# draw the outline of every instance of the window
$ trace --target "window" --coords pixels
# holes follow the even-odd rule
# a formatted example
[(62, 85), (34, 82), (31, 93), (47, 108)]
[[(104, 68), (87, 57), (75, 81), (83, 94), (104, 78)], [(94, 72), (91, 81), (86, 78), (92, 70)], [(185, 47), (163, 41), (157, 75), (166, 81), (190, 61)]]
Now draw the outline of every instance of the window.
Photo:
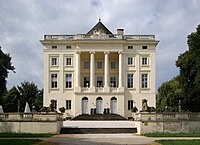
[(91, 66), (90, 65), (89, 61), (85, 61), (84, 64), (84, 68), (87, 69)]
[(133, 88), (133, 74), (127, 74), (127, 88)]
[(54, 110), (55, 109), (56, 111), (57, 107), (57, 100), (52, 100)]
[(110, 66), (111, 69), (115, 69), (116, 68), (116, 64), (115, 61), (111, 61)]
[(143, 57), (142, 60), (142, 65), (148, 65), (148, 61), (147, 57)]
[(51, 88), (57, 88), (57, 74), (51, 74)]
[(148, 74), (142, 74), (142, 88), (148, 88)]
[(128, 110), (132, 110), (133, 106), (133, 100), (128, 100)]
[(100, 69), (101, 69), (103, 64), (102, 65), (102, 61), (97, 61), (97, 68)]
[(110, 77), (110, 87), (116, 87), (116, 77)]
[(103, 87), (103, 77), (97, 77), (97, 87)]
[(72, 58), (67, 57), (66, 60), (66, 64), (67, 66), (71, 66), (72, 64)]
[(128, 49), (133, 49), (133, 46), (128, 46)]
[(71, 110), (71, 100), (66, 100), (66, 110)]
[(90, 82), (89, 77), (84, 77), (84, 87), (88, 88), (90, 86)]
[(57, 58), (56, 57), (52, 57), (51, 60), (51, 65), (55, 66), (56, 64), (57, 66)]
[(134, 58), (130, 57), (128, 59), (128, 65), (132, 65), (133, 63), (133, 59)]
[(147, 49), (147, 46), (142, 46), (142, 49)]
[(66, 88), (72, 88), (72, 74), (66, 74)]
[(71, 46), (66, 46), (66, 49), (71, 49)]
[(51, 49), (57, 49), (57, 46), (55, 45), (51, 47), (53, 48)]

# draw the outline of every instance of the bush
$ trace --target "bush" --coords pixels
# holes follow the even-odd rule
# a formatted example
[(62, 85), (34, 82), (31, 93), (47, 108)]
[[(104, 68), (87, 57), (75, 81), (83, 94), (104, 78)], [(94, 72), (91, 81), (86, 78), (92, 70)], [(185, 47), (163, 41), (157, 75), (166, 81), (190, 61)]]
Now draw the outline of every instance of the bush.
[(133, 107), (131, 111), (135, 113), (138, 111), (137, 107), (135, 107), (137, 106)]
[(62, 108), (59, 108), (59, 110), (61, 113), (65, 113), (65, 109), (66, 110), (64, 107), (60, 107)]

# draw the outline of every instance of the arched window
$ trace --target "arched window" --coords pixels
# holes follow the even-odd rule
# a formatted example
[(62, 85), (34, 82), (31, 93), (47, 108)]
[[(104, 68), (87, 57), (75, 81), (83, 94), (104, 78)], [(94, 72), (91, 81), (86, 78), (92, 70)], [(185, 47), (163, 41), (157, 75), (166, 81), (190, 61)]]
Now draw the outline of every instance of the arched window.
[(99, 97), (95, 100), (104, 100), (100, 97)]
[(83, 97), (82, 100), (88, 100), (88, 98), (87, 97)]

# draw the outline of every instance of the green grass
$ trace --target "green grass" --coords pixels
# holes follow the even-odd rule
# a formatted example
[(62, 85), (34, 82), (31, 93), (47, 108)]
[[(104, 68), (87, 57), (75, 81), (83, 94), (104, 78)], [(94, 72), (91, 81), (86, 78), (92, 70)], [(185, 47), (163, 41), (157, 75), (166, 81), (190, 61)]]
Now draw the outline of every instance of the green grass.
[(200, 140), (158, 140), (154, 142), (157, 142), (163, 145), (200, 145)]
[(30, 137), (34, 137), (32, 138), (37, 137), (50, 137), (56, 135), (54, 134), (38, 134), (24, 133), (0, 133), (0, 138), (13, 138), (24, 137), (22, 138)]
[(152, 133), (148, 134), (144, 134), (144, 136), (151, 137), (200, 137), (200, 134), (198, 133), (189, 133), (191, 134), (183, 133)]
[(39, 142), (41, 142), (41, 140), (33, 140), (29, 139), (31, 140), (27, 139), (0, 139), (0, 145), (31, 145), (35, 144)]

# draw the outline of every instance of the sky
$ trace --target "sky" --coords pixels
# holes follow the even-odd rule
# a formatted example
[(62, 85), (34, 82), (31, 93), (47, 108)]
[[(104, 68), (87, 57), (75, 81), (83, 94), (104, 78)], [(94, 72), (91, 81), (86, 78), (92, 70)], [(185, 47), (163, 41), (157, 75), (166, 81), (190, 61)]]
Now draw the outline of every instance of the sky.
[(125, 29), (125, 34), (138, 35), (152, 34), (156, 36), (156, 40), (160, 41), (157, 46), (156, 55), (156, 82), (157, 88), (163, 83), (170, 80), (179, 74), (179, 69), (176, 67), (175, 62), (180, 54), (188, 50), (187, 41), (187, 36), (192, 32), (196, 31), (196, 27), (200, 24), (200, 0), (0, 0), (0, 45), (4, 53), (10, 53), (12, 58), (12, 62), (16, 69), (16, 73), (10, 72), (7, 81), (7, 87), (10, 88), (15, 85), (16, 86), (25, 81), (34, 82), (39, 88), (43, 88), (43, 48), (39, 40), (43, 39), (45, 34), (85, 34), (97, 23), (100, 17), (102, 22), (111, 32), (116, 33), (116, 29), (121, 28)]

